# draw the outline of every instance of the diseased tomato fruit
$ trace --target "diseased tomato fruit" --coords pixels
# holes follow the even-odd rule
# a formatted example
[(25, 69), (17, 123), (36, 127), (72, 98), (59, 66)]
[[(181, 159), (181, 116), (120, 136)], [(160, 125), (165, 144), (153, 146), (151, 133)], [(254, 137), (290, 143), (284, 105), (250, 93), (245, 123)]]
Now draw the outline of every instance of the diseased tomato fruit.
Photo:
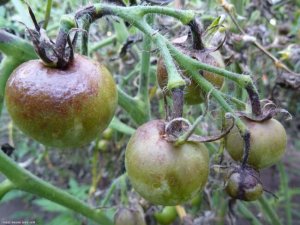
[(117, 91), (115, 83), (109, 71), (102, 65), (83, 56), (76, 55), (73, 62), (64, 70), (46, 67), (40, 60), (32, 60), (22, 64), (14, 71), (7, 82), (6, 91), (6, 104), (8, 111), (12, 118), (14, 123), (26, 134), (36, 140), (46, 145), (57, 147), (77, 147), (91, 141), (107, 127), (113, 117), (117, 104)]
[(194, 143), (186, 143), (177, 147), (165, 139), (165, 122), (162, 120), (155, 120), (147, 123), (138, 128), (130, 139), (126, 149), (125, 158), (125, 164), (128, 176), (134, 189), (143, 197), (150, 202), (161, 205), (177, 205), (186, 202), (195, 195), (198, 191), (203, 189), (208, 179), (209, 167), (209, 160), (208, 151), (204, 144)]
[[(274, 164), (280, 160), (286, 149), (287, 139), (285, 130), (281, 123), (274, 119), (272, 119), (262, 122), (254, 122), (246, 118), (242, 119), (248, 128), (250, 132), (250, 152), (249, 157), (247, 163), (256, 169), (260, 169), (268, 167)], [(244, 142), (237, 128), (235, 126), (225, 138), (225, 146), (228, 152), (233, 159), (237, 161), (241, 161), (243, 154)]]
[[(225, 68), (221, 55), (218, 51), (209, 53), (207, 53), (197, 50), (188, 50), (187, 48), (177, 44), (178, 49), (187, 55), (198, 60), (198, 61), (217, 67)], [(198, 104), (204, 102), (205, 98), (205, 93), (198, 84), (191, 79), (191, 83), (187, 83), (185, 90), (184, 99), (186, 104), (191, 105)], [(163, 91), (166, 88), (168, 80), (168, 76), (167, 71), (162, 58), (159, 58), (157, 66), (157, 80), (160, 87)], [(217, 89), (221, 88), (224, 82), (224, 78), (223, 77), (210, 72), (204, 71), (200, 71), (199, 74), (214, 85)], [(189, 75), (183, 72), (183, 77), (189, 78)]]
[(225, 189), (228, 195), (235, 199), (238, 199), (246, 201), (254, 201), (258, 199), (263, 193), (263, 187), (259, 179), (259, 177), (258, 173), (254, 170), (249, 168), (245, 168), (243, 169), (239, 168), (232, 171), (230, 171), (230, 173), (227, 182), (226, 180), (226, 185)]
[(162, 225), (170, 225), (177, 217), (177, 212), (175, 206), (165, 206), (161, 212), (156, 212), (154, 215), (155, 218), (158, 223)]
[(130, 208), (119, 208), (116, 213), (114, 217), (114, 225), (146, 225), (145, 219), (144, 218), (144, 214), (142, 208), (138, 205), (135, 206)]

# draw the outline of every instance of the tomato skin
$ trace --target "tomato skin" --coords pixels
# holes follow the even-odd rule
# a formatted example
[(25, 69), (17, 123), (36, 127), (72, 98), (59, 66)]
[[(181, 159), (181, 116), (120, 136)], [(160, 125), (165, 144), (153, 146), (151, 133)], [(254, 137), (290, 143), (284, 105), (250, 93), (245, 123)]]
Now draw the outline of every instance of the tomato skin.
[[(197, 83), (191, 79), (189, 84), (188, 82), (185, 89), (184, 98), (185, 104), (189, 105), (193, 105), (203, 103), (205, 100), (205, 93)], [(184, 48), (180, 48), (185, 54), (187, 54), (203, 63), (205, 63), (213, 66), (218, 67), (224, 68), (225, 66), (220, 53), (218, 52), (213, 52), (209, 54), (200, 54), (197, 52), (192, 51), (188, 51)], [(157, 67), (157, 81), (159, 85), (162, 90), (166, 89), (167, 84), (168, 80), (168, 76), (167, 71), (162, 58), (159, 57)], [(207, 71), (203, 71), (198, 75), (201, 75), (215, 86), (215, 88), (220, 89), (223, 85), (224, 81), (224, 77), (218, 75)], [(183, 72), (183, 76), (189, 78), (189, 75)]]
[(107, 127), (113, 117), (117, 104), (117, 91), (115, 83), (109, 71), (102, 65), (83, 56), (76, 55), (71, 65), (65, 70), (61, 70), (47, 67), (39, 60), (32, 60), (22, 64), (13, 72), (8, 81), (6, 87), (6, 105), (9, 113), (13, 121), (19, 129), (29, 136), (45, 145), (64, 148), (69, 147), (78, 147), (91, 141)]
[(125, 165), (129, 179), (135, 190), (143, 197), (150, 202), (160, 205), (166, 205), (170, 206), (184, 203), (194, 196), (198, 191), (203, 189), (208, 179), (209, 167), (209, 161), (208, 150), (203, 144), (193, 143), (186, 143), (177, 147), (165, 140), (165, 122), (162, 120), (155, 120), (147, 123), (138, 128), (130, 139), (126, 149), (125, 158)]
[[(286, 132), (284, 128), (281, 123), (274, 119), (272, 119), (262, 122), (254, 122), (247, 119), (242, 119), (248, 128), (250, 132), (250, 152), (249, 157), (247, 163), (256, 169), (260, 169), (268, 167), (278, 162), (281, 158), (285, 152), (286, 148), (287, 141)], [(243, 154), (244, 142), (237, 128), (235, 126), (225, 138), (225, 147), (227, 151), (233, 159), (237, 161), (241, 161)]]

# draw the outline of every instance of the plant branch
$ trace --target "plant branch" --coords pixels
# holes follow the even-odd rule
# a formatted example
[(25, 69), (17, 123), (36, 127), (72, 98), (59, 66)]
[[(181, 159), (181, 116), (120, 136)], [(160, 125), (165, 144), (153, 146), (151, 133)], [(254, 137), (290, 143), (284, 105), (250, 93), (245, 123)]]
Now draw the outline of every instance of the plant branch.
[(114, 225), (110, 218), (107, 217), (103, 211), (91, 208), (86, 204), (77, 199), (68, 193), (59, 189), (37, 177), (18, 165), (10, 158), (1, 151), (0, 152), (0, 171), (12, 182), (16, 189), (19, 189), (33, 194), (42, 197), (66, 207), (87, 217), (101, 224), (106, 225)]
[(115, 42), (116, 40), (116, 35), (112, 35), (112, 36), (105, 38), (107, 39), (102, 40), (97, 43), (90, 46), (89, 49), (89, 53), (90, 55), (96, 51)]

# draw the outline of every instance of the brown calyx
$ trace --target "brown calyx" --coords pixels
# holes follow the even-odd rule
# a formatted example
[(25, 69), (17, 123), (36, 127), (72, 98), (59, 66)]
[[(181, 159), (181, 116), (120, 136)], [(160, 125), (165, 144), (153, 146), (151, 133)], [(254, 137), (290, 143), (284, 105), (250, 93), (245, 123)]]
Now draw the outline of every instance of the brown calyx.
[(47, 35), (46, 32), (38, 23), (33, 12), (28, 5), (28, 8), (30, 15), (36, 29), (31, 29), (26, 27), (29, 35), (34, 46), (36, 52), (44, 64), (49, 67), (60, 69), (66, 69), (70, 63), (72, 63), (74, 56), (73, 45), (70, 39), (68, 34), (61, 30), (55, 44)]

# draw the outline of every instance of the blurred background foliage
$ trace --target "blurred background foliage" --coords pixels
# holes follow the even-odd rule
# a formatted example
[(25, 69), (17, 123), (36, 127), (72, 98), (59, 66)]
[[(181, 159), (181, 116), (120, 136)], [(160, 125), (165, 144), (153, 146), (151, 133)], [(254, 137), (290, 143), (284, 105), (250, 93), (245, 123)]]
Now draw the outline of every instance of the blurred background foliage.
[[(221, 26), (213, 32), (213, 39), (208, 42), (212, 45), (224, 38), (226, 29), (226, 41), (220, 50), (227, 69), (244, 74), (252, 74), (262, 99), (271, 99), (280, 107), (287, 109), (293, 116), (293, 120), (285, 121), (279, 117), (286, 127), (288, 135), (288, 147), (284, 159), (278, 164), (261, 172), (262, 181), (266, 189), (278, 197), (265, 193), (264, 204), (256, 202), (250, 203), (238, 202), (233, 205), (229, 205), (229, 199), (223, 191), (222, 173), (212, 166), (218, 164), (222, 147), (219, 142), (210, 144), (212, 173), (205, 190), (184, 206), (190, 220), (196, 225), (205, 224), (275, 224), (272, 215), (276, 214), (279, 224), (300, 224), (300, 163), (300, 76), (276, 67), (275, 63), (248, 38), (253, 37), (271, 54), (296, 73), (300, 73), (300, 0), (231, 0), (235, 10), (231, 13), (248, 36), (241, 34), (218, 0), (203, 1), (197, 0), (175, 0), (169, 6), (196, 10), (204, 28), (208, 26), (219, 16)], [(5, 110), (0, 119), (0, 144), (8, 143), (16, 148), (12, 158), (31, 172), (94, 206), (107, 208), (107, 214), (113, 217), (113, 209), (138, 201), (143, 207), (148, 224), (156, 224), (163, 207), (150, 205), (135, 194), (124, 176), (124, 152), (129, 136), (138, 125), (127, 114), (120, 106), (115, 116), (130, 127), (119, 133), (118, 123), (114, 123), (90, 145), (76, 149), (62, 150), (45, 147), (24, 135), (14, 126)], [(118, 18), (106, 17), (93, 24), (90, 30), (89, 48), (91, 57), (108, 65), (118, 85), (129, 94), (134, 96), (138, 88), (138, 76), (140, 67), (141, 37), (138, 31)], [(14, 219), (33, 220), (38, 224), (57, 225), (95, 224), (71, 211), (47, 200), (19, 191), (13, 191), (2, 197), (0, 205), (0, 219), (10, 220)], [(39, 21), (47, 21), (47, 4), (52, 4), (47, 30), (50, 37), (55, 38), (59, 25), (59, 18), (64, 14), (76, 12), (83, 5), (100, 2), (83, 0), (47, 1), (27, 0)], [(0, 12), (0, 28), (26, 39), (25, 26), (33, 27), (25, 4), (19, 0), (1, 1)], [(156, 73), (157, 49), (153, 45), (151, 58), (149, 95), (151, 104), (152, 118), (164, 118), (162, 95), (156, 83)], [(170, 39), (187, 34), (187, 28), (182, 27), (178, 21), (164, 16), (156, 16), (154, 27)], [(214, 132), (221, 124), (221, 111), (218, 105), (210, 99), (207, 117), (202, 122), (198, 131), (207, 134)], [(247, 103), (247, 94), (228, 80), (223, 91)], [(185, 116), (192, 121), (205, 110), (205, 106), (197, 105), (192, 107), (185, 107)], [(171, 208), (169, 212), (172, 219), (163, 224), (181, 224), (177, 211)], [(124, 44), (128, 44), (128, 40), (133, 41), (124, 52)], [(230, 161), (229, 157), (225, 154), (224, 159)], [(0, 176), (0, 181), (5, 178)]]

